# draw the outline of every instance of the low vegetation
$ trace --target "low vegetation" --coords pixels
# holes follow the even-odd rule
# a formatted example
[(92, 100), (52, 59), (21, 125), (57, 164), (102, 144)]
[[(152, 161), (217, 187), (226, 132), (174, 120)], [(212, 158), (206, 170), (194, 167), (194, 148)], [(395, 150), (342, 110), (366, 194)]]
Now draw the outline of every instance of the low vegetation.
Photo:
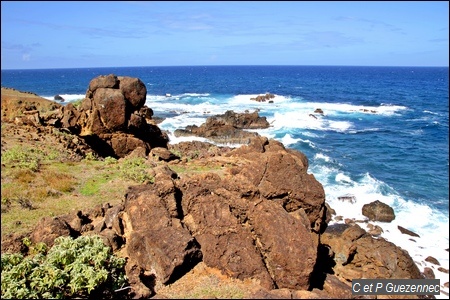
[(56, 239), (53, 247), (49, 249), (42, 243), (33, 246), (28, 239), (24, 239), (24, 243), (30, 248), (31, 255), (25, 257), (19, 253), (6, 253), (1, 255), (1, 298), (6, 299), (32, 299), (39, 298), (52, 299), (75, 298), (85, 298), (95, 295), (99, 298), (117, 298), (117, 294), (127, 282), (124, 270), (125, 258), (119, 258), (113, 255), (110, 248), (104, 245), (100, 236), (81, 236), (74, 240), (69, 237), (60, 237)]
[(128, 158), (117, 160), (113, 158), (100, 159), (91, 154), (80, 161), (62, 161), (62, 157), (51, 151), (45, 152), (36, 148), (16, 146), (2, 152), (1, 159), (2, 163), (1, 186), (2, 237), (13, 232), (21, 233), (30, 231), (40, 218), (51, 215), (58, 215), (108, 202), (113, 205), (122, 201), (128, 186), (153, 181), (151, 169), (144, 158)]

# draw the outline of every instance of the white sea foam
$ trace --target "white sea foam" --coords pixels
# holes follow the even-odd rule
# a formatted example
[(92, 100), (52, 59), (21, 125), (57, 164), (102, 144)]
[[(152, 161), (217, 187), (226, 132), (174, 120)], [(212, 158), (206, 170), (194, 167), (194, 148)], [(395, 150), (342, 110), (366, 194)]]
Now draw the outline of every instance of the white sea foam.
[(289, 146), (298, 142), (299, 141), (301, 140), (299, 139), (291, 138), (293, 137), (289, 134), (286, 134), (281, 140), (281, 141), (285, 146)]
[(287, 128), (305, 129), (314, 130), (329, 130), (339, 132), (344, 132), (348, 130), (354, 126), (350, 121), (342, 121), (332, 120), (321, 116), (317, 117), (308, 112), (290, 111), (284, 111), (282, 112), (275, 112), (274, 115), (272, 124), (276, 129)]
[[(246, 94), (236, 95), (231, 98), (229, 102), (232, 105), (236, 104), (243, 105), (241, 104), (247, 105), (272, 106), (275, 104), (285, 103), (291, 101), (291, 98), (289, 97), (284, 96), (280, 95), (274, 95), (274, 98), (268, 99), (270, 100), (268, 101), (262, 102), (258, 102), (254, 100), (251, 100), (251, 98), (255, 98), (258, 96), (265, 95), (266, 93), (262, 94)], [(273, 100), (273, 104), (268, 102)]]
[(43, 98), (54, 101), (58, 102), (63, 103), (73, 102), (85, 98), (85, 94), (59, 94), (64, 100), (64, 102), (60, 102), (59, 100), (55, 100), (54, 97), (55, 96), (44, 96)]
[(317, 153), (314, 155), (314, 159), (319, 160), (319, 159), (324, 161), (326, 162), (330, 162), (331, 160), (331, 158), (329, 156), (325, 155), (322, 153)]
[[(433, 268), (436, 278), (441, 280), (442, 285), (449, 280), (449, 275), (438, 270), (436, 266), (424, 260), (429, 256), (435, 257), (445, 269), (449, 268), (448, 248), (449, 240), (449, 220), (448, 216), (431, 209), (429, 206), (409, 201), (401, 197), (390, 187), (374, 178), (367, 173), (357, 181), (341, 171), (322, 165), (320, 166), (311, 166), (312, 172), (324, 187), (327, 201), (337, 214), (347, 218), (353, 218), (357, 220), (368, 220), (362, 213), (362, 205), (378, 200), (391, 206), (395, 213), (395, 220), (389, 223), (369, 221), (373, 224), (380, 226), (383, 230), (382, 236), (408, 252), (419, 268), (423, 272), (425, 267)], [(401, 233), (397, 226), (401, 226), (420, 235), (420, 238), (414, 237)], [(339, 197), (347, 194), (354, 195), (356, 199), (355, 203), (340, 201)], [(447, 298), (444, 294), (436, 298)], [(364, 223), (359, 223), (366, 230)], [(333, 220), (330, 224), (337, 223)], [(448, 290), (441, 287), (442, 291)]]

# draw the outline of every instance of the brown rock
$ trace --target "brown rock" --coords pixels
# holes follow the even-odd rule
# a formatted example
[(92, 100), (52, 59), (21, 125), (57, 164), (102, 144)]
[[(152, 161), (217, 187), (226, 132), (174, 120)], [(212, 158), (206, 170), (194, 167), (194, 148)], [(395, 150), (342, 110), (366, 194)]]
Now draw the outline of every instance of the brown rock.
[(407, 234), (415, 237), (419, 237), (421, 236), (401, 226), (397, 226), (400, 231), (403, 234)]
[(324, 114), (322, 113), (324, 113), (322, 109), (318, 108), (316, 109), (315, 109), (314, 113)]
[(206, 122), (199, 127), (195, 125), (188, 126), (184, 129), (178, 129), (174, 132), (175, 136), (188, 136), (193, 135), (207, 138), (219, 143), (248, 144), (252, 138), (259, 135), (255, 132), (244, 131), (241, 129), (252, 129), (265, 128), (269, 127), (269, 123), (267, 122), (266, 117), (260, 117), (256, 111), (252, 113), (236, 113), (233, 111), (228, 111), (224, 114), (206, 118)]
[(425, 267), (423, 273), (423, 274), (426, 279), (435, 279), (435, 275), (432, 269), (428, 267)]
[(355, 278), (385, 278), (420, 279), (421, 275), (419, 270), (410, 256), (408, 252), (381, 238), (375, 239), (368, 235), (358, 224), (353, 226), (337, 224), (328, 227), (325, 232), (321, 235), (321, 243), (329, 246), (334, 253), (334, 260), (336, 264), (333, 268), (335, 275), (345, 280), (350, 281)]
[(216, 191), (223, 185), (219, 176), (212, 174), (206, 174), (193, 177), (180, 187), (184, 196), (183, 201), (184, 223), (192, 234), (198, 241), (201, 247), (205, 264), (219, 269), (229, 276), (240, 279), (253, 278), (258, 279), (263, 287), (274, 288), (273, 282), (255, 245), (249, 226), (241, 226), (238, 218), (232, 212), (238, 210), (237, 204), (244, 205), (243, 211), (245, 211), (248, 204), (240, 199), (240, 195), (231, 191), (222, 190)]
[(154, 157), (158, 160), (169, 161), (180, 158), (178, 157), (166, 148), (158, 147), (156, 147), (152, 149), (151, 148), (150, 155)]
[(103, 130), (94, 130), (101, 126), (93, 123), (91, 133), (94, 134), (100, 134), (108, 132), (112, 132), (121, 130), (125, 129), (127, 117), (126, 112), (126, 104), (124, 95), (122, 94), (120, 90), (101, 88), (99, 88), (95, 91), (93, 99), (95, 106), (99, 113), (101, 123)]
[(127, 239), (127, 253), (130, 258), (131, 264), (135, 264), (139, 266), (144, 270), (154, 274), (157, 285), (170, 283), (177, 279), (194, 266), (201, 260), (202, 255), (196, 241), (186, 229), (182, 227), (179, 219), (171, 217), (166, 207), (171, 202), (175, 202), (176, 208), (176, 191), (175, 187), (167, 182), (156, 181), (155, 184), (139, 186), (130, 189), (126, 196), (125, 209), (131, 225), (130, 232), (125, 234), (130, 236)]
[[(251, 208), (249, 212), (249, 221), (253, 228), (256, 238), (256, 244), (260, 250), (265, 262), (266, 267), (279, 288), (300, 289), (308, 289), (310, 284), (309, 279), (315, 264), (317, 255), (317, 249), (314, 245), (310, 236), (310, 232), (301, 221), (290, 215), (278, 204), (272, 201), (264, 201)], [(282, 232), (295, 232), (295, 234), (279, 234)]]
[(436, 265), (440, 265), (439, 261), (435, 258), (431, 256), (427, 256), (429, 257), (425, 258), (425, 262), (426, 261)]
[(99, 88), (117, 88), (119, 82), (117, 78), (114, 74), (110, 74), (108, 75), (104, 76), (99, 76), (91, 80), (91, 81), (89, 85), (89, 89), (90, 91), (94, 91), (98, 89)]
[(395, 219), (395, 215), (393, 209), (388, 205), (379, 201), (380, 200), (376, 200), (376, 201), (363, 205), (362, 210), (362, 214), (367, 217), (368, 217), (370, 221), (390, 222)]
[(144, 106), (146, 100), (147, 90), (145, 85), (140, 79), (131, 77), (117, 76), (120, 83), (120, 89), (126, 100), (130, 103), (134, 110), (138, 110)]
[(57, 217), (52, 218), (50, 217), (43, 217), (38, 223), (31, 234), (30, 239), (33, 243), (37, 243), (41, 242), (45, 243), (49, 247), (53, 246), (54, 241), (57, 237), (64, 236), (70, 236), (71, 234), (70, 226), (66, 222), (61, 219)]

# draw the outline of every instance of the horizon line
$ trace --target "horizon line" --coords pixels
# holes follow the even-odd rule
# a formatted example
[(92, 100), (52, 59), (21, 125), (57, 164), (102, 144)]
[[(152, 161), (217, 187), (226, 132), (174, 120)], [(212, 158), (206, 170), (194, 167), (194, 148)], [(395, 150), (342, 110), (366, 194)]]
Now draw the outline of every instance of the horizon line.
[(449, 66), (419, 66), (409, 65), (411, 66), (395, 65), (305, 65), (290, 65), (286, 64), (260, 65), (241, 65), (238, 64), (234, 65), (164, 65), (142, 66), (112, 66), (78, 67), (67, 67), (45, 68), (1, 68), (1, 71), (15, 71), (38, 70), (53, 70), (76, 69), (96, 69), (119, 68), (150, 68), (154, 67), (158, 68), (161, 67), (165, 68), (176, 67), (375, 67), (373, 68), (380, 67), (405, 68), (449, 68)]

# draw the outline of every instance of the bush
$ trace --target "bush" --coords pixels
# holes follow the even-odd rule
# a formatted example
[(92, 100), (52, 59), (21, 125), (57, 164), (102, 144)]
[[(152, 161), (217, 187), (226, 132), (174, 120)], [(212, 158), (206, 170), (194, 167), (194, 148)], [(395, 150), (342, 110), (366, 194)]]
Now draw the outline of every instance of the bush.
[(144, 183), (145, 181), (154, 182), (154, 177), (149, 174), (147, 169), (148, 169), (144, 162), (147, 161), (143, 158), (125, 158), (119, 167), (120, 175), (122, 178), (131, 180), (135, 181), (139, 183)]
[[(47, 248), (40, 244), (32, 248), (35, 255), (24, 257), (19, 253), (1, 255), (1, 298), (19, 299), (32, 298), (86, 298), (94, 295), (100, 298), (111, 298), (119, 296), (113, 292), (126, 284), (126, 277), (124, 271), (125, 259), (116, 257), (111, 253), (111, 249), (104, 244), (100, 236), (82, 236), (74, 240), (69, 237), (60, 237), (56, 239), (53, 247), (47, 253)], [(29, 245), (29, 240), (23, 242)]]
[(19, 168), (28, 169), (35, 172), (39, 169), (39, 163), (43, 154), (41, 150), (30, 148), (23, 148), (19, 146), (16, 146), (2, 153), (1, 158), (3, 164)]

